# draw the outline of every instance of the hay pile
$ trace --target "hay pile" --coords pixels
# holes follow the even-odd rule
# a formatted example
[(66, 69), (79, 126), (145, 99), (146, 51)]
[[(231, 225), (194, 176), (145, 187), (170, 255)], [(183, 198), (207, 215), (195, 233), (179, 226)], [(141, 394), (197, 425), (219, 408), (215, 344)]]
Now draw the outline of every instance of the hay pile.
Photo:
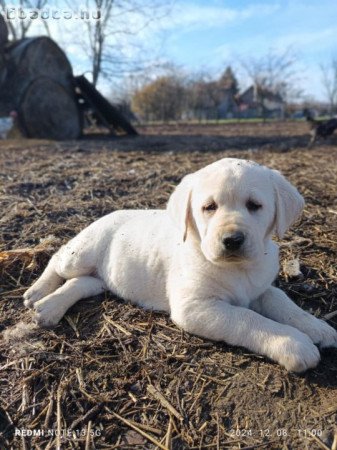
[[(30, 448), (165, 449), (332, 448), (337, 414), (337, 350), (326, 350), (319, 367), (303, 376), (293, 375), (262, 357), (250, 354), (245, 350), (214, 343), (186, 334), (173, 325), (165, 314), (147, 312), (122, 302), (109, 293), (82, 301), (72, 308), (56, 330), (42, 330), (35, 327), (22, 303), (22, 293), (40, 274), (53, 251), (93, 220), (111, 211), (122, 208), (163, 208), (174, 186), (183, 175), (224, 156), (247, 157), (281, 170), (300, 190), (308, 203), (301, 223), (288, 234), (282, 246), (282, 261), (298, 260), (303, 279), (289, 277), (289, 264), (285, 264), (278, 282), (298, 304), (317, 315), (330, 318), (332, 325), (337, 326), (337, 290), (336, 169), (337, 149), (328, 146), (309, 151), (299, 148), (280, 151), (222, 150), (174, 153), (177, 138), (167, 136), (165, 150), (151, 147), (151, 151), (138, 150), (137, 141), (84, 141), (80, 143), (33, 143), (29, 149), (16, 142), (0, 149), (1, 206), (0, 300), (2, 337), (0, 343), (0, 448)], [(185, 149), (189, 150), (199, 138), (191, 136)]]

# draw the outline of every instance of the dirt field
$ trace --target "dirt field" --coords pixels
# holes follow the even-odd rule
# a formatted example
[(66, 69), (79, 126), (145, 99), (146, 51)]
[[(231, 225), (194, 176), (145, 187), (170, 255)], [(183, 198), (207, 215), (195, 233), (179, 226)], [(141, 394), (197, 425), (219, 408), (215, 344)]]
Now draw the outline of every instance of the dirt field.
[[(280, 449), (337, 449), (337, 349), (325, 350), (319, 367), (301, 376), (291, 374), (265, 358), (251, 354), (245, 350), (211, 342), (183, 333), (163, 314), (146, 312), (124, 303), (109, 293), (79, 302), (53, 331), (36, 329), (22, 303), (22, 294), (43, 270), (50, 254), (94, 219), (114, 210), (124, 208), (163, 208), (173, 188), (184, 175), (220, 158), (231, 156), (249, 158), (282, 171), (299, 189), (307, 201), (302, 221), (288, 233), (282, 244), (282, 262), (299, 257), (303, 279), (289, 280), (282, 271), (277, 282), (301, 306), (321, 318), (337, 310), (337, 197), (337, 137), (310, 150), (306, 148), (309, 139), (305, 123), (256, 124), (144, 127), (140, 137), (114, 139), (89, 137), (82, 141), (58, 143), (43, 141), (0, 141), (1, 250), (25, 249), (16, 253), (2, 253), (0, 259), (0, 320), (2, 335), (0, 343), (0, 448), (7, 449), (114, 449), (244, 449), (253, 448)], [(337, 315), (330, 319), (331, 326), (337, 327)]]

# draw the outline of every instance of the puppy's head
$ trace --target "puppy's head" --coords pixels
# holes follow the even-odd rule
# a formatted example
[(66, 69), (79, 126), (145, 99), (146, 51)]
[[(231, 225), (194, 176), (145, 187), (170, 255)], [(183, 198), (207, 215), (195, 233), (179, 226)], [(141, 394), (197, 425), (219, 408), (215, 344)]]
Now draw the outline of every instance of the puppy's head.
[(193, 239), (198, 242), (206, 259), (217, 265), (251, 262), (255, 260), (260, 260), (265, 252), (267, 243), (274, 231), (280, 238), (298, 217), (304, 206), (303, 199), (296, 189), (277, 171), (269, 169), (250, 161), (231, 158), (225, 158), (185, 177), (172, 194), (168, 204), (168, 210), (176, 225), (180, 228), (182, 240)]

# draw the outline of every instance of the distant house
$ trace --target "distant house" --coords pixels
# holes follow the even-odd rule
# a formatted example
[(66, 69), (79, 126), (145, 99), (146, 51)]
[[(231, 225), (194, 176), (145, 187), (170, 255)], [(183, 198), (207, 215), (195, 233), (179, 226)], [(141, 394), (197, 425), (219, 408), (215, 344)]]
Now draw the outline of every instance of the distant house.
[(239, 111), (238, 105), (235, 94), (234, 94), (232, 89), (221, 89), (219, 95), (220, 99), (220, 103), (218, 107), (218, 118), (223, 119), (228, 119), (238, 117)]
[(201, 102), (201, 107), (198, 112), (198, 117), (203, 117), (201, 118), (211, 120), (228, 119), (233, 118), (238, 116), (238, 107), (233, 90), (229, 88), (220, 87), (219, 84), (215, 82), (210, 82), (204, 84), (204, 97)]
[(268, 89), (255, 85), (253, 85), (236, 97), (239, 113), (239, 117), (244, 118), (262, 117), (265, 118), (283, 118), (285, 110), (285, 102), (279, 93), (275, 93)]

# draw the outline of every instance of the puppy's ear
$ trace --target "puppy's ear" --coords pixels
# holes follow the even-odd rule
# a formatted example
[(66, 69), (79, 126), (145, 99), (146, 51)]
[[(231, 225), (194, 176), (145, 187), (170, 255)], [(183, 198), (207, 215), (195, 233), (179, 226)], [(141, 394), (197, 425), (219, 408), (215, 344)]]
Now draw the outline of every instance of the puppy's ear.
[(187, 236), (188, 227), (191, 219), (191, 203), (192, 187), (193, 175), (186, 175), (182, 180), (171, 195), (168, 202), (167, 206), (167, 210), (174, 222), (179, 228), (181, 231), (183, 241), (185, 241)]
[(278, 237), (282, 238), (291, 225), (293, 224), (300, 215), (304, 206), (304, 200), (303, 198), (294, 186), (289, 183), (280, 172), (276, 170), (272, 170), (272, 176), (275, 192), (276, 202), (275, 225), (275, 230)]

